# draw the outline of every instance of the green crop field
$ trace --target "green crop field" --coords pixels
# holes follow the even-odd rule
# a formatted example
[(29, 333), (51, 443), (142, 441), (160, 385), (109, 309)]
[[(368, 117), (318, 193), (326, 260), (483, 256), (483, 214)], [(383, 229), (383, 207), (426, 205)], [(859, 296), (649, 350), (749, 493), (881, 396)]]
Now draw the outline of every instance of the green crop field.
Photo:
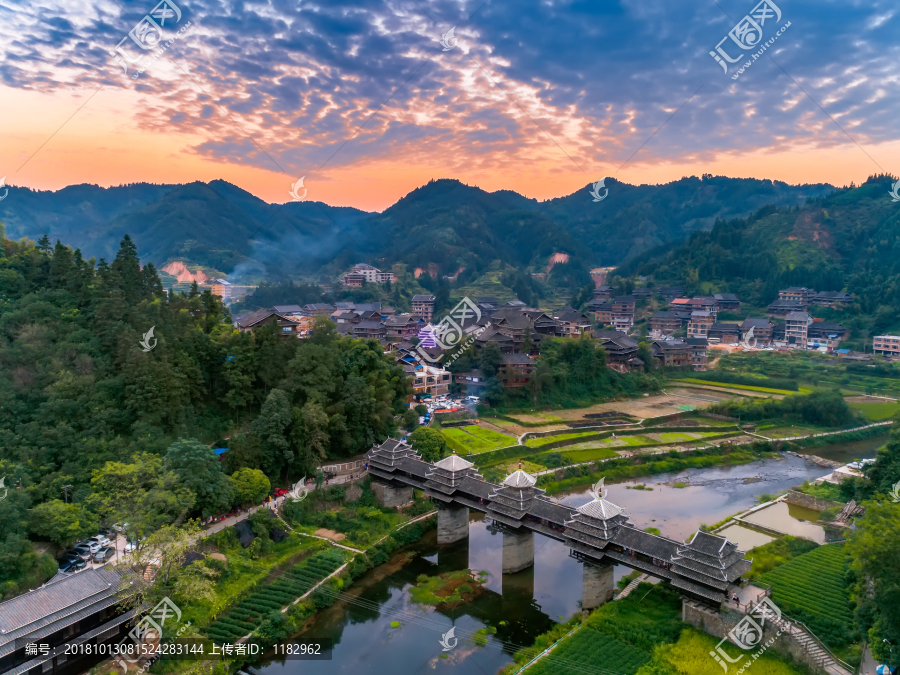
[(583, 627), (561, 643), (550, 653), (528, 669), (529, 675), (581, 675), (587, 672), (594, 672), (612, 675), (634, 675), (640, 667), (650, 660), (650, 655), (623, 642), (587, 627)]
[(842, 545), (823, 545), (809, 552), (794, 558), (760, 577), (760, 581), (773, 585), (772, 598), (783, 612), (806, 623), (826, 644), (838, 647), (848, 642), (853, 630), (853, 619), (845, 576), (846, 554)]
[[(562, 452), (562, 454), (567, 463), (576, 463), (609, 458), (618, 455), (614, 449), (606, 447), (598, 447), (600, 448), (579, 449), (579, 450)], [(540, 456), (536, 458), (536, 461), (540, 461)]]
[(548, 436), (544, 436), (527, 440), (525, 444), (529, 447), (537, 447), (558, 441), (587, 436), (594, 435), (598, 433), (595, 429), (594, 431), (578, 432)]
[(882, 402), (858, 402), (850, 403), (851, 408), (860, 411), (869, 422), (878, 422), (887, 420), (896, 416), (900, 411), (900, 403), (892, 401), (886, 401)]
[[(766, 393), (789, 395), (797, 394), (798, 392), (794, 391), (747, 385), (722, 383), (692, 378), (681, 378), (673, 382), (682, 383), (688, 383), (713, 387), (738, 390), (745, 390)], [(811, 393), (809, 389), (800, 388), (799, 393)]]
[[(695, 675), (723, 675), (722, 666), (709, 655), (716, 649), (718, 639), (688, 627), (682, 633), (676, 644), (663, 645), (656, 654), (656, 658), (669, 666), (670, 670), (655, 670), (651, 672), (665, 672)], [(772, 649), (752, 661), (752, 668), (747, 670), (754, 675), (799, 675), (803, 672), (808, 672), (805, 668), (801, 671), (778, 657)], [(733, 658), (742, 653), (738, 648), (726, 643), (724, 648)], [(750, 656), (752, 652), (742, 652), (746, 656)]]
[(475, 425), (443, 429), (441, 432), (451, 449), (462, 455), (477, 454), (516, 444), (516, 438)]
[(270, 612), (277, 611), (291, 603), (343, 564), (346, 558), (345, 553), (337, 549), (331, 549), (316, 554), (284, 573), (273, 583), (260, 587), (225, 614), (211, 623), (204, 631), (207, 636), (217, 643), (232, 643), (256, 629)]

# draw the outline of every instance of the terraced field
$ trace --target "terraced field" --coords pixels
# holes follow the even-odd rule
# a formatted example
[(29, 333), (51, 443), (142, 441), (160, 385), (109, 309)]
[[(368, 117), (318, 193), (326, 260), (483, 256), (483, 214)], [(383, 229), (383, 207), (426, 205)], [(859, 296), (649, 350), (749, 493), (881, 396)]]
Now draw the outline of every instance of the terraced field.
[(824, 545), (799, 556), (761, 576), (760, 581), (773, 585), (772, 599), (786, 613), (807, 623), (825, 643), (840, 643), (840, 634), (847, 635), (852, 631), (853, 619), (845, 577), (846, 554), (842, 545)]
[(516, 438), (502, 433), (475, 425), (448, 428), (441, 431), (451, 449), (461, 455), (478, 454), (492, 450), (517, 444)]
[(530, 675), (582, 675), (586, 673), (597, 673), (601, 675), (634, 675), (650, 658), (649, 654), (605, 634), (586, 626), (561, 642), (551, 653), (540, 660), (527, 670)]
[(330, 574), (345, 562), (345, 553), (337, 549), (330, 549), (316, 554), (287, 571), (276, 581), (259, 589), (238, 604), (226, 614), (210, 624), (205, 631), (206, 635), (217, 643), (231, 643), (256, 629), (268, 614), (288, 605)]

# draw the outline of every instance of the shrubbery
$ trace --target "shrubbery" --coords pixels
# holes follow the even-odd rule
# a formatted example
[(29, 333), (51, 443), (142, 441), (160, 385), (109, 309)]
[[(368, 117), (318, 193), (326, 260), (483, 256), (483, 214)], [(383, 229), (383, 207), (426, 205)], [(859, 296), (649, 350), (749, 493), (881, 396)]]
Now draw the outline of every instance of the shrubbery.
[(729, 401), (712, 405), (707, 409), (711, 413), (740, 418), (742, 422), (770, 419), (783, 418), (823, 427), (843, 427), (860, 421), (858, 414), (850, 408), (839, 392), (835, 391), (817, 392), (807, 395), (789, 395), (780, 400), (772, 399), (764, 399), (753, 401)]

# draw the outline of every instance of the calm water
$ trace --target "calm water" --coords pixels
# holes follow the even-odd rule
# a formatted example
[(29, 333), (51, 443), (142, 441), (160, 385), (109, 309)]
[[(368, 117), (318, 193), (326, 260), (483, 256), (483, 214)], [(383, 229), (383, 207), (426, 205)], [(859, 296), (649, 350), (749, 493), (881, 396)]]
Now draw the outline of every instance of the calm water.
[[(420, 542), (396, 554), (389, 563), (364, 575), (347, 590), (345, 598), (314, 616), (302, 638), (331, 638), (335, 644), (332, 661), (273, 661), (258, 668), (267, 675), (351, 675), (409, 675), (435, 672), (465, 675), (493, 675), (520, 646), (530, 645), (536, 636), (580, 609), (582, 568), (561, 542), (535, 534), (535, 567), (514, 575), (501, 574), (502, 535), (489, 533), (481, 513), (471, 513), (469, 541), (439, 548), (433, 530)], [(829, 472), (794, 456), (778, 460), (767, 460), (741, 466), (687, 471), (648, 477), (641, 481), (653, 491), (628, 489), (639, 482), (628, 482), (609, 486), (609, 500), (624, 507), (637, 527), (656, 527), (671, 538), (683, 540), (695, 532), (701, 523), (712, 524), (755, 504), (757, 495), (777, 492)], [(483, 593), (471, 603), (448, 612), (414, 604), (407, 591), (419, 574), (433, 574), (467, 568), (490, 573)], [(559, 495), (559, 501), (576, 507), (591, 499), (586, 488)], [(470, 636), (486, 624), (498, 628), (485, 647), (476, 647)], [(458, 644), (442, 659), (441, 635), (455, 625)], [(676, 488), (661, 484), (669, 482), (687, 482), (690, 487)], [(631, 570), (616, 566), (616, 580)], [(392, 629), (393, 620), (402, 624)]]
[(877, 449), (888, 443), (890, 433), (885, 433), (869, 438), (851, 442), (835, 443), (817, 447), (811, 447), (799, 451), (803, 453), (812, 454), (825, 458), (846, 463), (860, 459), (875, 458)]

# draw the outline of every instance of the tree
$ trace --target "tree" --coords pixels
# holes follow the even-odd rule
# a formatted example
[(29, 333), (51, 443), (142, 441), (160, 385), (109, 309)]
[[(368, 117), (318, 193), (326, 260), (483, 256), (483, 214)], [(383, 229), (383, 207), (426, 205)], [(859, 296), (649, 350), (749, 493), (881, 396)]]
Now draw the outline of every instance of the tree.
[(404, 427), (409, 431), (415, 429), (418, 424), (418, 415), (416, 411), (412, 409), (407, 409), (402, 416)]
[(410, 445), (421, 455), (422, 459), (428, 462), (435, 462), (444, 457), (447, 451), (447, 444), (442, 434), (439, 430), (426, 427), (419, 427), (414, 430), (410, 436)]
[(889, 661), (892, 666), (900, 666), (900, 507), (888, 501), (865, 502), (866, 513), (857, 520), (857, 529), (851, 532), (846, 546), (857, 581), (853, 596), (858, 604), (856, 612), (859, 623), (868, 630), (870, 647), (874, 656), (880, 660)]
[(506, 390), (503, 384), (499, 378), (495, 376), (487, 379), (485, 385), (484, 399), (491, 405), (494, 406), (498, 405), (504, 401), (506, 397)]
[(67, 547), (79, 540), (96, 534), (99, 524), (97, 517), (88, 511), (80, 504), (69, 504), (57, 499), (37, 505), (31, 513), (32, 521), (32, 530), (39, 535), (45, 536), (62, 548)]
[(263, 472), (259, 470), (245, 467), (240, 469), (232, 474), (232, 486), (235, 498), (237, 502), (242, 504), (251, 503), (258, 503), (269, 494), (271, 488), (271, 484), (269, 480)]
[(650, 372), (653, 368), (655, 363), (651, 348), (647, 342), (642, 341), (638, 343), (637, 358), (641, 359), (644, 363), (643, 369), (645, 373)]
[(196, 497), (194, 508), (207, 516), (227, 510), (233, 503), (233, 495), (230, 481), (224, 473), (212, 448), (201, 443), (195, 439), (180, 439), (170, 445), (165, 457), (166, 467), (174, 472), (178, 477), (180, 484), (191, 490)]
[(91, 481), (93, 492), (87, 499), (91, 507), (103, 518), (122, 527), (128, 540), (138, 542), (155, 530), (182, 518), (194, 507), (196, 496), (189, 488), (180, 484), (178, 476), (172, 470), (167, 470), (161, 457), (148, 453), (136, 453), (130, 463), (118, 462), (107, 462), (100, 468), (93, 471)]
[(502, 355), (498, 343), (494, 341), (488, 341), (482, 349), (479, 358), (479, 362), (480, 368), (486, 377), (490, 378), (496, 375), (502, 360)]
[(315, 472), (316, 468), (327, 458), (327, 450), (330, 440), (328, 428), (329, 418), (320, 404), (311, 401), (306, 403), (302, 408), (296, 407), (292, 408), (292, 420), (291, 443), (296, 448), (298, 457), (297, 470), (304, 475), (309, 475)]
[(288, 466), (294, 458), (294, 453), (287, 437), (291, 421), (291, 408), (287, 393), (280, 389), (273, 389), (267, 397), (261, 409), (260, 414), (252, 424), (253, 432), (262, 440), (264, 453), (263, 468), (271, 474), (277, 473)]

